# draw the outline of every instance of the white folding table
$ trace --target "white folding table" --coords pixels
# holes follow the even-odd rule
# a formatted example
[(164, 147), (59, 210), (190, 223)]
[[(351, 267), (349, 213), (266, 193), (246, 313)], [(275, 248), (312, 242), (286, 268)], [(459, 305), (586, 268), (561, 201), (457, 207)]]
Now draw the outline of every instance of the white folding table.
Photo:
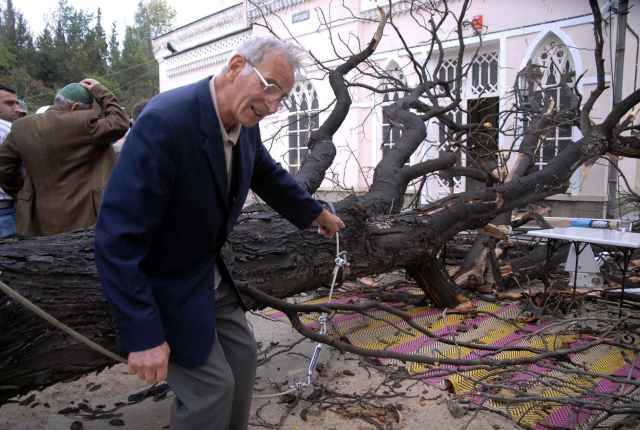
[(573, 294), (574, 300), (576, 291), (578, 264), (578, 259), (580, 254), (585, 248), (587, 244), (596, 244), (608, 249), (614, 248), (622, 252), (623, 258), (621, 269), (622, 271), (622, 280), (621, 284), (622, 292), (620, 296), (619, 309), (619, 316), (622, 316), (622, 306), (624, 294), (625, 281), (629, 263), (634, 249), (640, 248), (640, 233), (625, 232), (607, 229), (584, 228), (578, 227), (568, 227), (564, 228), (557, 228), (537, 230), (530, 230), (526, 235), (547, 239), (547, 264), (557, 241), (563, 241), (570, 242), (574, 247), (576, 255), (575, 262)]

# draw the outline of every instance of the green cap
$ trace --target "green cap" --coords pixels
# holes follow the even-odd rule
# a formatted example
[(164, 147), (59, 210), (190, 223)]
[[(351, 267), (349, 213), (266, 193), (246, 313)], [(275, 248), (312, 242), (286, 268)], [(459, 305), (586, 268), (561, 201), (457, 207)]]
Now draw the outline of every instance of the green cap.
[(70, 83), (58, 91), (57, 96), (61, 96), (72, 102), (81, 103), (81, 104), (90, 105), (93, 103), (93, 95), (82, 85), (78, 83)]

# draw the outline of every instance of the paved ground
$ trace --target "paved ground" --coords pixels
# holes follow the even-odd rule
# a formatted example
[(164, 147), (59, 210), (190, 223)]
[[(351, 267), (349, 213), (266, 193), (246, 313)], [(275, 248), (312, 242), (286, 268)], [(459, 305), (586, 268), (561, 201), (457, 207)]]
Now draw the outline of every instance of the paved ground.
[[(389, 377), (389, 369), (382, 371), (362, 362), (361, 358), (325, 347), (321, 355), (318, 375), (314, 388), (306, 388), (302, 397), (288, 396), (255, 399), (251, 419), (251, 429), (358, 429), (454, 429), (483, 430), (515, 429), (519, 427), (498, 415), (485, 412), (467, 413), (442, 390), (410, 379)], [(125, 365), (117, 365), (98, 374), (92, 374), (73, 382), (58, 384), (19, 398), (24, 401), (35, 395), (28, 405), (12, 403), (0, 407), (0, 429), (23, 430), (103, 429), (123, 428), (139, 430), (168, 429), (169, 406), (173, 400), (171, 393), (156, 401), (150, 397), (138, 403), (120, 407), (114, 413), (119, 415), (106, 419), (88, 420), (86, 416), (97, 410), (108, 410), (121, 403), (127, 403), (128, 396), (146, 389), (148, 385), (127, 374)], [(271, 349), (270, 354), (281, 352), (259, 367), (255, 395), (264, 396), (288, 389), (288, 382), (305, 378), (308, 361), (315, 345), (304, 339), (289, 352), (284, 347), (302, 339), (287, 323), (270, 321), (252, 314), (250, 318), (257, 339), (263, 350)], [(81, 402), (80, 413), (64, 415), (57, 413), (66, 408), (77, 408)]]

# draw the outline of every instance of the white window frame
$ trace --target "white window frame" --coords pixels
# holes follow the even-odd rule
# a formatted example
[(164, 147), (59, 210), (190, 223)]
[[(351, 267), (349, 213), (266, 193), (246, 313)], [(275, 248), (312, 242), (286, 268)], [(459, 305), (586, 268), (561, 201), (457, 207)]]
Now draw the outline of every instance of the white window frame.
[[(319, 129), (319, 102), (317, 92), (311, 81), (307, 80), (295, 84), (293, 91), (288, 100), (287, 129), (288, 127), (287, 140), (287, 154), (286, 159), (290, 173), (294, 175), (297, 174), (309, 151), (307, 147), (309, 138), (311, 132)], [(306, 103), (306, 109), (299, 110), (298, 107), (302, 107)], [(291, 108), (297, 108), (293, 112)]]

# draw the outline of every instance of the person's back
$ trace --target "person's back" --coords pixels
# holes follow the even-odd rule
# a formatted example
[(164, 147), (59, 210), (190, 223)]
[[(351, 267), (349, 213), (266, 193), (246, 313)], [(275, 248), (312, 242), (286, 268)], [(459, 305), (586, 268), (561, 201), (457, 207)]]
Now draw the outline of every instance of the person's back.
[[(88, 219), (87, 210), (96, 210), (99, 205), (99, 194), (104, 186), (115, 161), (115, 154), (109, 140), (95, 141), (93, 136), (87, 133), (87, 123), (98, 117), (98, 113), (93, 109), (70, 112), (53, 108), (41, 115), (36, 115), (17, 121), (14, 125), (14, 134), (20, 138), (19, 149), (28, 174), (39, 213), (64, 213), (72, 218), (41, 220), (44, 234), (63, 228), (70, 229), (86, 227), (84, 220)], [(91, 193), (95, 202), (96, 208), (83, 207), (84, 201)]]
[[(100, 111), (91, 107), (92, 98), (82, 99), (82, 108), (72, 108), (59, 102), (42, 114), (32, 115), (16, 121), (7, 142), (25, 166), (26, 176), (24, 185), (18, 194), (17, 217), (18, 233), (30, 235), (44, 235), (55, 234), (89, 227), (95, 223), (103, 190), (115, 161), (115, 154), (111, 144), (124, 134), (128, 126), (128, 120), (111, 93), (101, 85), (97, 84), (91, 89), (104, 112), (103, 118)], [(0, 166), (0, 182), (5, 181), (15, 166), (7, 166), (4, 161)]]

